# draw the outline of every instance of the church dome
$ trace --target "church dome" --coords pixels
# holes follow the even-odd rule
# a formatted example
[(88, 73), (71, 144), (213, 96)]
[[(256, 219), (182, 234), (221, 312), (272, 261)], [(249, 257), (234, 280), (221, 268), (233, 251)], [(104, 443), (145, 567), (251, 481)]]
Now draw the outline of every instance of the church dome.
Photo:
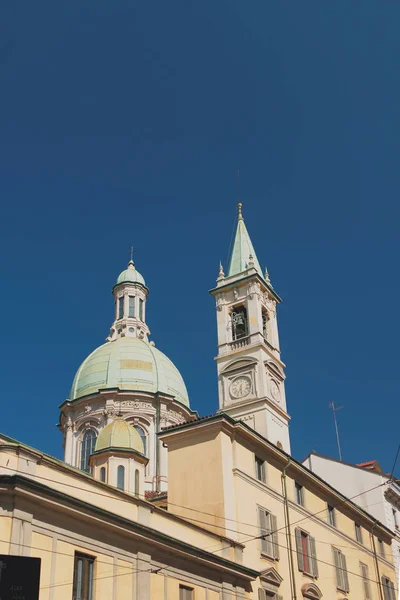
[(189, 400), (185, 384), (180, 373), (171, 360), (147, 341), (134, 337), (121, 337), (104, 344), (91, 353), (83, 362), (75, 375), (70, 394), (70, 400), (74, 400), (87, 395), (97, 393), (100, 389), (118, 388), (122, 390), (139, 391), (155, 393), (160, 392), (173, 396), (184, 405), (189, 406)]
[(116, 285), (123, 283), (139, 283), (146, 287), (145, 281), (143, 277), (136, 269), (134, 264), (132, 260), (128, 263), (128, 268), (121, 272), (117, 279)]
[(120, 448), (134, 450), (144, 455), (144, 448), (142, 440), (138, 432), (130, 425), (122, 419), (118, 418), (110, 423), (100, 432), (96, 442), (95, 451), (96, 452), (110, 448)]

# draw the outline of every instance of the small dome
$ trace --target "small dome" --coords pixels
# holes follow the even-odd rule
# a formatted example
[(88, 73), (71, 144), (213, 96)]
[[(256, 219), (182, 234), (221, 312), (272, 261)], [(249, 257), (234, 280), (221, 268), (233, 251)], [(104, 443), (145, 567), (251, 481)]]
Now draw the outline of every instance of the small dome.
[(143, 284), (141, 285), (146, 286), (144, 278), (142, 276), (136, 269), (133, 261), (131, 260), (128, 265), (127, 269), (121, 272), (117, 279), (116, 285), (127, 282), (136, 283)]
[(120, 448), (134, 450), (144, 455), (144, 448), (142, 440), (138, 432), (130, 425), (122, 419), (118, 418), (107, 425), (100, 433), (96, 441), (95, 452), (107, 449), (108, 448)]
[(189, 400), (185, 384), (179, 371), (168, 357), (145, 340), (133, 337), (122, 337), (104, 344), (92, 352), (80, 366), (75, 376), (70, 393), (70, 401), (87, 395), (98, 393), (100, 389), (120, 388), (120, 390), (139, 391), (154, 393), (161, 392), (172, 396), (185, 405), (189, 407)]

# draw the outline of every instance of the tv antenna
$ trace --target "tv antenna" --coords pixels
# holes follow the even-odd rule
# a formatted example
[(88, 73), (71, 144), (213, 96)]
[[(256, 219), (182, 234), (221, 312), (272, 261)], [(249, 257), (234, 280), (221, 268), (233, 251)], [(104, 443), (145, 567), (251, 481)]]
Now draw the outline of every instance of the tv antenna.
[(339, 456), (340, 461), (342, 462), (342, 456), (340, 444), (339, 434), (337, 421), (336, 416), (336, 412), (344, 408), (344, 406), (336, 407), (334, 401), (331, 401), (329, 405), (333, 412), (334, 421), (336, 433), (337, 441)]

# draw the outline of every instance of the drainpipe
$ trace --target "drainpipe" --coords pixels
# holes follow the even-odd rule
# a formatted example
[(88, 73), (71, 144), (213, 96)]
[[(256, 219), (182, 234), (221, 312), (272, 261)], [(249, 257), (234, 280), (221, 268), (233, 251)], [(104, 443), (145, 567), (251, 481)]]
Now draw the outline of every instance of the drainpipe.
[(372, 527), (371, 532), (373, 551), (375, 562), (376, 569), (378, 581), (379, 592), (380, 600), (384, 600), (382, 587), (380, 575), (378, 559), (377, 555), (376, 550), (375, 540), (373, 532), (378, 522), (376, 521)]
[(292, 544), (292, 538), (290, 530), (290, 520), (288, 500), (287, 494), (286, 473), (287, 469), (291, 463), (291, 458), (288, 462), (284, 468), (282, 472), (282, 491), (284, 499), (284, 510), (285, 522), (288, 556), (290, 575), (290, 580), (292, 600), (297, 600), (296, 589), (296, 585), (294, 573), (293, 553)]

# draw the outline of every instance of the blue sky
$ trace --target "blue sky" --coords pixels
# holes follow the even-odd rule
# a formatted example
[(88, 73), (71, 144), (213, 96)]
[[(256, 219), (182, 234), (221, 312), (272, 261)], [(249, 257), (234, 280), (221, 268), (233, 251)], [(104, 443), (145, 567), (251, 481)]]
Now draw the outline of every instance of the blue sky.
[(171, 357), (184, 375), (193, 406), (204, 416), (217, 410), (215, 308), (208, 290), (214, 286), (220, 258), (225, 265), (236, 212), (238, 167), (246, 222), (261, 263), (267, 265), (275, 288), (284, 300), (278, 311), (282, 356), (287, 366), (287, 394), (293, 454), (301, 459), (312, 449), (328, 455), (337, 455), (330, 400), (346, 407), (338, 414), (344, 460), (357, 462), (377, 458), (390, 471), (398, 443), (399, 395), (399, 171), (400, 130), (399, 39), (400, 3), (364, 0), (348, 2), (244, 0), (180, 0), (140, 2), (132, 0), (27, 1), (4, 3), (0, 10), (0, 121), (1, 259), (3, 334), (0, 341), (2, 376), (2, 432), (61, 457), (61, 436), (57, 430), (58, 406), (66, 397), (75, 371), (87, 354), (104, 341), (112, 321), (112, 284), (127, 262), (131, 244), (136, 247), (136, 263), (149, 285), (148, 320), (156, 345)]

